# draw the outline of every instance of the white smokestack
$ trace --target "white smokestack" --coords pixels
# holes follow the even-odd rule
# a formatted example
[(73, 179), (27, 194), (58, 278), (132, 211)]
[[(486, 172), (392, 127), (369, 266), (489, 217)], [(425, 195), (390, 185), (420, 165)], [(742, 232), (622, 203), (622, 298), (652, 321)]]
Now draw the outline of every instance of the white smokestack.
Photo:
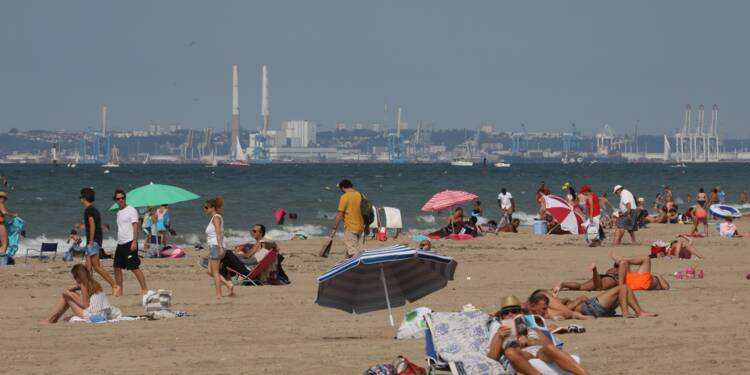
[(107, 124), (107, 106), (102, 106), (101, 109), (101, 128), (102, 136), (106, 136)]
[(267, 65), (263, 64), (262, 67), (262, 93), (261, 112), (263, 120), (263, 134), (266, 134), (269, 126), (269, 119), (270, 115), (269, 108), (269, 101), (268, 78), (268, 72)]
[(238, 65), (232, 65), (232, 115), (239, 115), (239, 80)]
[(230, 142), (232, 155), (237, 155), (237, 145), (239, 142), (240, 129), (239, 110), (239, 78), (238, 65), (234, 64), (232, 67), (232, 113), (231, 136), (232, 138)]

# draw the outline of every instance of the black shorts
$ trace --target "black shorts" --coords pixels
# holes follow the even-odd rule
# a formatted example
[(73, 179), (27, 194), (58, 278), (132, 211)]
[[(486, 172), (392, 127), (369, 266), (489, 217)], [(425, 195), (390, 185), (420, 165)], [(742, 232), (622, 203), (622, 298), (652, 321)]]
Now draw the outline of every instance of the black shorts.
[(139, 268), (140, 264), (140, 258), (137, 251), (132, 251), (130, 249), (132, 241), (124, 244), (118, 244), (115, 253), (114, 258), (113, 267), (118, 268), (130, 270), (134, 270)]

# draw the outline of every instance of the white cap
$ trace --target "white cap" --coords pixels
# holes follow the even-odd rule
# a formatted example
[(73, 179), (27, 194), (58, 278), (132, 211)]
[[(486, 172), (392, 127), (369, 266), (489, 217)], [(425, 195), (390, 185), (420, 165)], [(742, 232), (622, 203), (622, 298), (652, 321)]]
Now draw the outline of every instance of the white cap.
[(614, 190), (613, 188), (613, 193), (614, 193), (618, 192), (616, 191), (619, 190), (623, 188), (622, 185), (615, 185)]

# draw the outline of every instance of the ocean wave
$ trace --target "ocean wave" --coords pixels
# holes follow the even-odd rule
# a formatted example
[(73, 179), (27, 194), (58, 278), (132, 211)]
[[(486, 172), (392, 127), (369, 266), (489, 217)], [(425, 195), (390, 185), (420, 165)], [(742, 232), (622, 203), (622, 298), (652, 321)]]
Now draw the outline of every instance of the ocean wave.
[(436, 219), (434, 215), (421, 215), (416, 217), (417, 222), (431, 224), (435, 223)]

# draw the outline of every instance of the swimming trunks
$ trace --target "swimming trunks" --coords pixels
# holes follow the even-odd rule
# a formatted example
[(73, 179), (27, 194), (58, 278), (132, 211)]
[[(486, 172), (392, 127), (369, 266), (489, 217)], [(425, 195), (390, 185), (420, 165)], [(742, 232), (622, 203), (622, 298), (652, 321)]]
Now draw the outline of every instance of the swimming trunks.
[(625, 284), (629, 286), (633, 290), (649, 290), (651, 285), (651, 280), (652, 278), (650, 272), (631, 272), (626, 275)]
[(585, 301), (581, 308), (581, 313), (585, 315), (593, 316), (597, 317), (611, 317), (615, 315), (615, 310), (606, 308), (601, 305), (597, 297), (592, 297)]

